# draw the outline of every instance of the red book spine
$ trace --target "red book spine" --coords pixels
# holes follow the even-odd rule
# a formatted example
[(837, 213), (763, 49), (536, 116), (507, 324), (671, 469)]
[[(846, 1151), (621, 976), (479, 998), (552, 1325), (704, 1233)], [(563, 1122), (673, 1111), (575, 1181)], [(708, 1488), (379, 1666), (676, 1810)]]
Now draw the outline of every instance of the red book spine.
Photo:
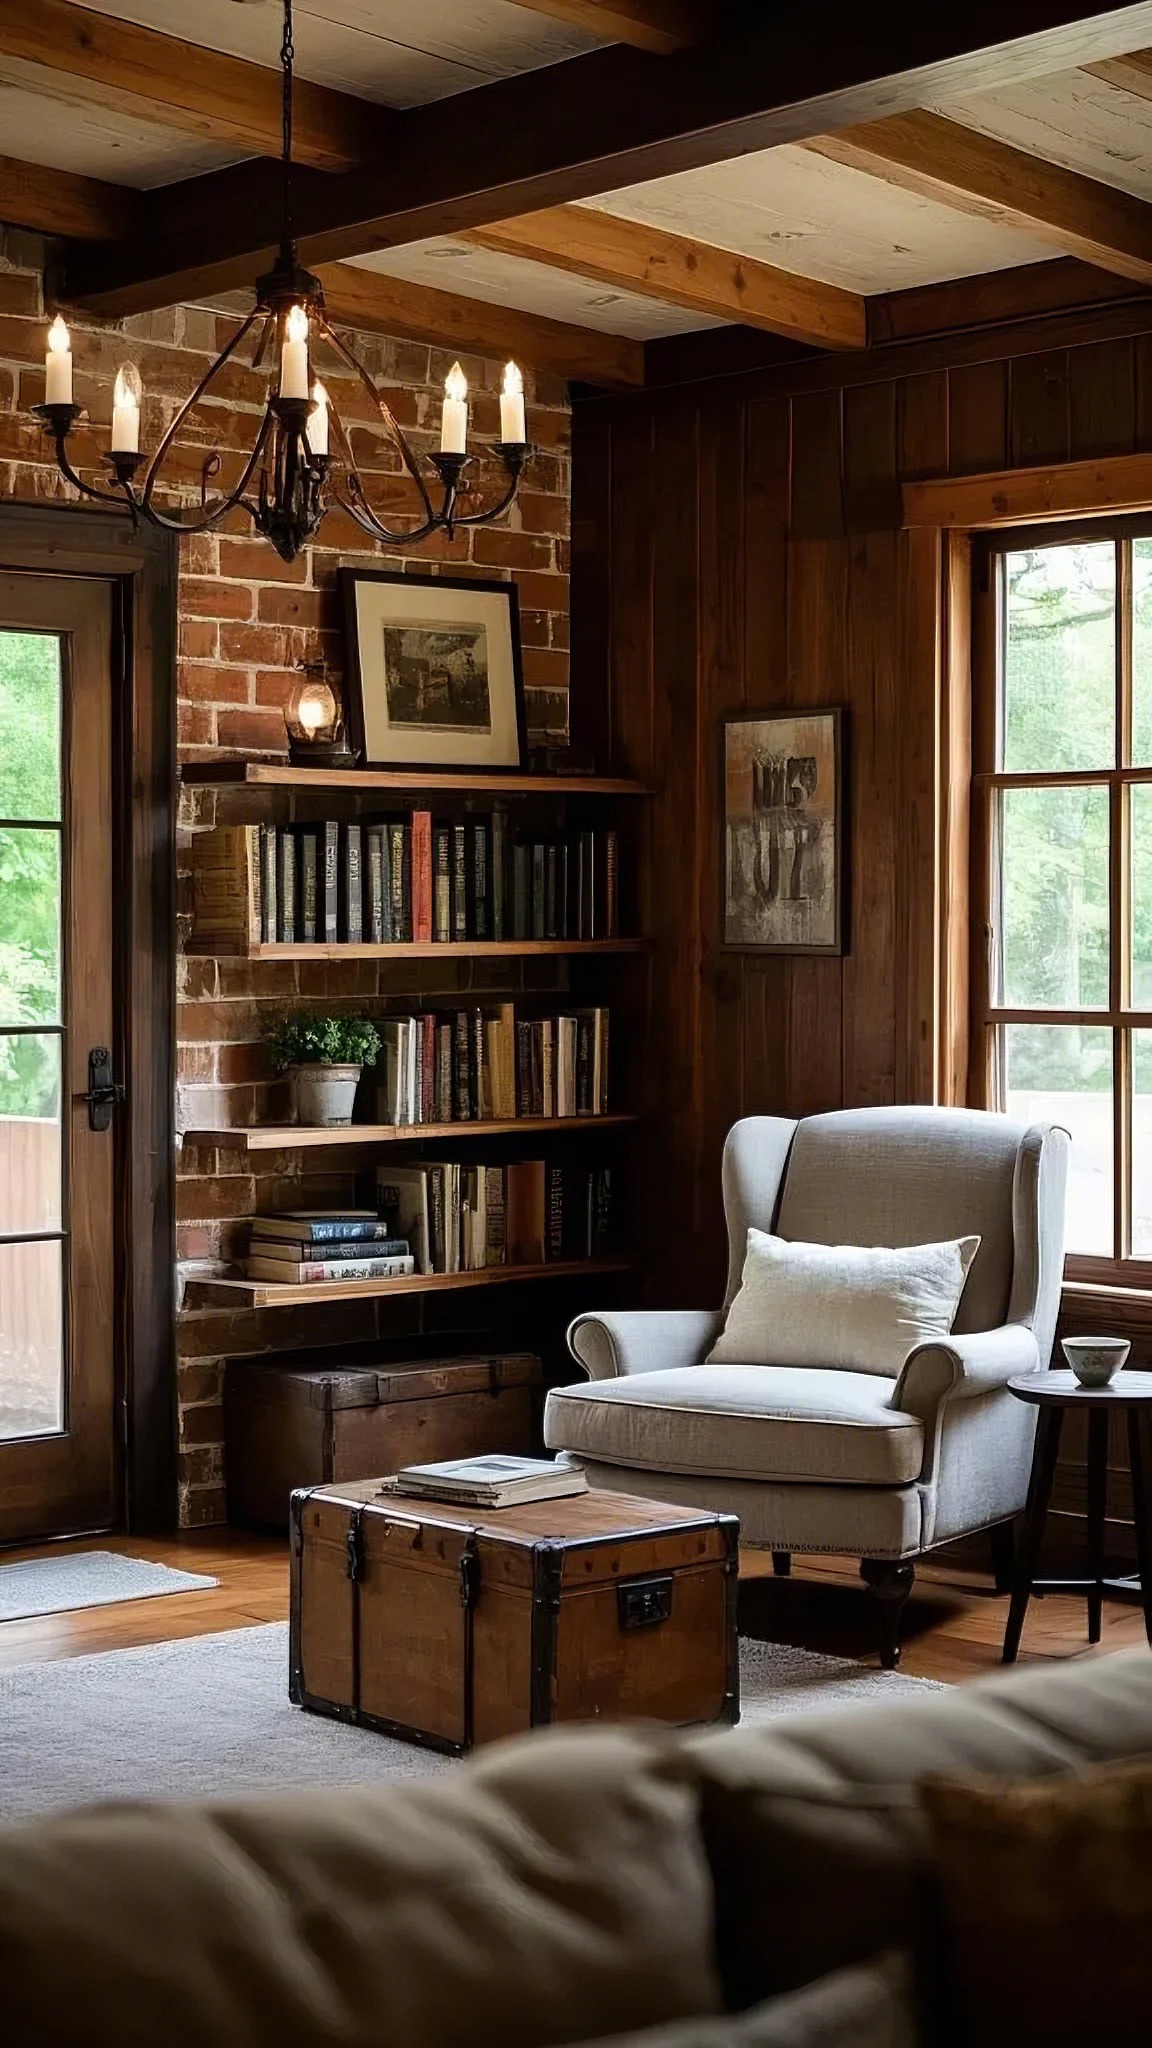
[(432, 820), (430, 811), (414, 810), (412, 814), (412, 881), (413, 939), (417, 942), (432, 940), (433, 879), (432, 864)]

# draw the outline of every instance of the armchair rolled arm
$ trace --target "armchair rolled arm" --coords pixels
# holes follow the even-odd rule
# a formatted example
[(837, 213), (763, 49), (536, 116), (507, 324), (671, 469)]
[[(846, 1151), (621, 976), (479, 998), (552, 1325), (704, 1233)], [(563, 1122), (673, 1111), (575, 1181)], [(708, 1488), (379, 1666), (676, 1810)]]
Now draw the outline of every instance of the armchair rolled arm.
[(593, 1380), (700, 1364), (724, 1325), (724, 1312), (691, 1309), (675, 1311), (634, 1311), (590, 1313), (576, 1317), (567, 1331), (569, 1350)]
[(892, 1407), (929, 1421), (944, 1400), (970, 1398), (1004, 1385), (1012, 1377), (1040, 1369), (1040, 1357), (1036, 1340), (1030, 1328), (1018, 1323), (988, 1331), (959, 1335), (918, 1345), (908, 1356), (894, 1390)]

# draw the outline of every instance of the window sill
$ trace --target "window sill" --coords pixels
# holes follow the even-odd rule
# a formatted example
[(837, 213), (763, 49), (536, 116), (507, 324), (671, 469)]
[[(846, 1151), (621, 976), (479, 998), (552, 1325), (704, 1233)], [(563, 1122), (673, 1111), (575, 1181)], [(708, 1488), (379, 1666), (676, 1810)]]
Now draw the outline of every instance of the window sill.
[(1101, 1334), (1132, 1335), (1135, 1331), (1152, 1334), (1152, 1288), (1079, 1280), (1065, 1280), (1063, 1287), (1059, 1324), (1065, 1333), (1074, 1328), (1086, 1333), (1090, 1325)]

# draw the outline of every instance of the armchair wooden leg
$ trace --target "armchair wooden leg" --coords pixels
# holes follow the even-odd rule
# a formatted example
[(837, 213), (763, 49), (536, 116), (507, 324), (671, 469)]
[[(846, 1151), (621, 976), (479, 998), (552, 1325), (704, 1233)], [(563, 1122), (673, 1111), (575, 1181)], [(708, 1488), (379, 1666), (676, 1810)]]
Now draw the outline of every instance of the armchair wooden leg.
[(1016, 1522), (1015, 1518), (994, 1526), (990, 1531), (991, 1556), (996, 1592), (1000, 1594), (1009, 1594), (1012, 1589), (1015, 1567), (1016, 1541)]
[(774, 1575), (787, 1578), (791, 1574), (792, 1552), (781, 1550), (773, 1550), (772, 1556)]
[(862, 1577), (879, 1606), (880, 1660), (882, 1668), (889, 1670), (897, 1668), (900, 1655), (899, 1634), (902, 1611), (914, 1583), (915, 1569), (912, 1562), (868, 1559), (862, 1559), (860, 1568)]

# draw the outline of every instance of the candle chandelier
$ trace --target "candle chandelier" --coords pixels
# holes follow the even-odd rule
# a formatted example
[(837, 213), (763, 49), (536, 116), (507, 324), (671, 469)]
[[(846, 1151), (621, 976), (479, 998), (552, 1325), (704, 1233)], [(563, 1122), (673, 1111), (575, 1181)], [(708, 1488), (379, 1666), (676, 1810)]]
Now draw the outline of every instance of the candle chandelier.
[[(422, 459), (416, 454), (369, 374), (328, 323), (320, 280), (299, 264), (293, 231), (292, 192), (293, 41), (292, 0), (284, 0), (281, 60), (283, 83), (283, 226), (279, 259), (256, 283), (254, 307), (170, 423), (139, 481), (142, 384), (136, 364), (124, 363), (117, 372), (106, 485), (83, 480), (69, 459), (67, 439), (84, 412), (74, 401), (70, 335), (59, 315), (48, 334), (45, 402), (32, 410), (53, 435), (59, 472), (87, 498), (130, 509), (133, 517), (177, 533), (202, 533), (240, 506), (283, 559), (291, 562), (315, 533), (330, 505), (338, 505), (370, 538), (392, 549), (418, 544), (434, 533), (491, 522), (501, 517), (513, 502), (528, 453), (522, 378), (515, 363), (507, 364), (500, 403), (500, 438), (492, 451), (504, 470), (494, 503), (473, 510), (477, 494), (468, 484), (468, 388), (458, 362), (446, 378), (439, 450)], [(154, 501), (164, 461), (185, 420), (247, 337), (259, 328), (251, 366), (277, 365), (276, 379), (238, 482), (230, 493), (210, 496), (210, 484), (223, 465), (218, 450), (206, 455), (201, 475), (199, 508), (184, 515), (162, 511)], [(359, 381), (380, 416), (418, 497), (412, 525), (390, 528), (372, 510), (337, 406), (313, 372), (312, 356), (322, 342)]]

